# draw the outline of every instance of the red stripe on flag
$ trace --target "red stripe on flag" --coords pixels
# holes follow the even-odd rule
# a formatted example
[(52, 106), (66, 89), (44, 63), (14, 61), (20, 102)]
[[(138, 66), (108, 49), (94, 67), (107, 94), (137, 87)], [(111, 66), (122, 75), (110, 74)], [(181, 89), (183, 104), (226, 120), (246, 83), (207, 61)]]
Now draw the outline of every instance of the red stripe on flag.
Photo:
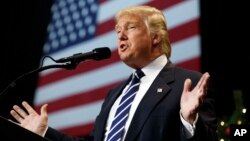
[(190, 60), (179, 63), (176, 65), (178, 66), (189, 69), (193, 70), (200, 71), (201, 67), (201, 64), (200, 57), (195, 57), (197, 58), (194, 58)]
[(160, 10), (163, 10), (172, 6), (178, 3), (183, 2), (183, 0), (168, 0), (164, 1), (160, 0), (154, 0), (148, 3), (142, 4), (145, 5), (149, 5), (155, 7)]
[(69, 127), (69, 128), (62, 129), (58, 129), (64, 133), (66, 133), (70, 135), (75, 136), (81, 137), (89, 135), (89, 134), (92, 130), (94, 126), (94, 123), (90, 123), (82, 125), (81, 125)]
[(99, 4), (102, 4), (108, 1), (109, 0), (98, 0)]
[(112, 20), (109, 20), (105, 22), (104, 22), (98, 26), (97, 27), (96, 32), (96, 36), (98, 36), (111, 31), (114, 30), (115, 23), (114, 19), (110, 19)]
[(191, 36), (199, 34), (199, 19), (195, 19), (193, 20), (188, 22), (172, 29), (169, 32), (169, 37), (171, 42), (176, 42)]
[[(49, 114), (50, 113), (60, 110), (70, 108), (76, 106), (87, 104), (93, 102), (104, 99), (107, 93), (107, 91), (114, 87), (118, 84), (122, 82), (123, 81), (118, 81), (120, 82), (115, 82), (113, 83), (88, 92), (80, 93), (76, 94), (72, 94), (72, 95), (67, 97), (63, 97), (60, 99), (49, 102), (46, 103), (49, 105), (48, 110)], [(35, 108), (38, 112), (41, 106), (41, 105), (39, 105), (35, 107)]]

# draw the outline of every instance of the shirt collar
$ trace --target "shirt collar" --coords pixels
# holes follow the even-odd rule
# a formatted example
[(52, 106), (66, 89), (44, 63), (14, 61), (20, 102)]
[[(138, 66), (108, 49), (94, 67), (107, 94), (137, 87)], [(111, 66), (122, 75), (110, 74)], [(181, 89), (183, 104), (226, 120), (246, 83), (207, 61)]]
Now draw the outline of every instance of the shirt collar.
[[(161, 71), (166, 64), (167, 64), (168, 60), (165, 54), (163, 54), (157, 58), (150, 63), (144, 67), (142, 69), (143, 73), (144, 71), (145, 76), (150, 75), (155, 72), (160, 72), (160, 69)], [(132, 71), (135, 72), (135, 69)]]

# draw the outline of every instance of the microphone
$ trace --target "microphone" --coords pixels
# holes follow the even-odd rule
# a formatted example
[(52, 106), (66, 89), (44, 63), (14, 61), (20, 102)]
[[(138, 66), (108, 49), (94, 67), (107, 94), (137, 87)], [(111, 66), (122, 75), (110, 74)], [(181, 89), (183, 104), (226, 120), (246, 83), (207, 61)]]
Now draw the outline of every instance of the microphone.
[(100, 47), (102, 48), (97, 48), (92, 50), (92, 51), (84, 53), (78, 53), (68, 57), (61, 58), (57, 60), (54, 61), (58, 63), (71, 62), (80, 62), (88, 59), (99, 60), (106, 59), (111, 57), (111, 52), (109, 48), (107, 47)]
[(52, 68), (64, 68), (70, 70), (75, 68), (79, 62), (83, 61), (87, 59), (91, 59), (98, 60), (106, 59), (111, 57), (111, 52), (109, 48), (107, 47), (100, 47), (102, 48), (97, 48), (89, 52), (83, 53), (78, 53), (68, 57), (61, 58), (57, 60), (54, 60), (52, 57), (48, 56), (54, 61), (57, 63), (71, 62), (72, 63), (63, 64), (57, 65), (59, 64), (45, 66), (41, 67), (40, 67), (37, 69), (33, 70), (18, 77), (13, 81), (2, 91), (0, 91), (0, 97), (6, 93), (10, 88), (14, 88), (16, 85), (17, 81), (25, 77), (34, 73), (40, 72), (44, 70), (46, 70)]

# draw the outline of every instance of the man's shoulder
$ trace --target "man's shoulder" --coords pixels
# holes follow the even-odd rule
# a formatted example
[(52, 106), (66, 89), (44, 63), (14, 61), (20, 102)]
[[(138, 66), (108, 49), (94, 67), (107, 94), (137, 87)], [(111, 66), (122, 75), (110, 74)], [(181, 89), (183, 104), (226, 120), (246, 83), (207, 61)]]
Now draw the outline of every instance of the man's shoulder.
[(200, 71), (192, 69), (179, 66), (174, 64), (170, 61), (165, 67), (175, 72), (175, 74), (179, 74), (188, 75), (196, 76), (200, 77), (202, 74)]
[(186, 78), (195, 79), (199, 79), (202, 75), (202, 73), (200, 71), (187, 68), (183, 67), (181, 67), (172, 63), (168, 63), (170, 64), (166, 65), (166, 68), (169, 68), (166, 70), (169, 70), (173, 72), (175, 78)]
[(200, 76), (203, 74), (197, 70), (195, 70), (187, 68), (176, 66), (175, 69), (176, 72), (179, 73), (189, 75)]

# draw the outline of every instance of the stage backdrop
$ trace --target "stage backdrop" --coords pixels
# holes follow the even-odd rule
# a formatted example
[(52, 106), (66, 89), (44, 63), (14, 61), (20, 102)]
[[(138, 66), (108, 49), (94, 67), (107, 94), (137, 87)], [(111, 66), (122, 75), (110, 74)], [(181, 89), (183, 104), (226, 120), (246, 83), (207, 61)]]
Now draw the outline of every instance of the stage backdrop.
[[(94, 48), (103, 47), (109, 47), (112, 51), (112, 58), (100, 61), (90, 61), (81, 62), (75, 70), (52, 69), (43, 72), (39, 74), (39, 82), (35, 94), (34, 102), (37, 109), (44, 103), (48, 103), (49, 121), (50, 126), (75, 136), (81, 136), (89, 134), (93, 126), (96, 117), (100, 110), (104, 98), (108, 90), (127, 78), (131, 74), (131, 70), (120, 61), (117, 52), (117, 38), (114, 29), (114, 14), (119, 10), (125, 7), (135, 5), (147, 5), (154, 6), (162, 10), (166, 17), (172, 48), (172, 53), (171, 60), (178, 65), (187, 68), (195, 70), (200, 70), (200, 64), (201, 54), (199, 25), (200, 15), (200, 6), (198, 0), (132, 0), (56, 0), (51, 8), (51, 21), (47, 28), (48, 34), (46, 42), (43, 49), (44, 55), (48, 55), (56, 59), (69, 56), (76, 53), (92, 51)], [(55, 64), (50, 59), (46, 59), (44, 65)]]

